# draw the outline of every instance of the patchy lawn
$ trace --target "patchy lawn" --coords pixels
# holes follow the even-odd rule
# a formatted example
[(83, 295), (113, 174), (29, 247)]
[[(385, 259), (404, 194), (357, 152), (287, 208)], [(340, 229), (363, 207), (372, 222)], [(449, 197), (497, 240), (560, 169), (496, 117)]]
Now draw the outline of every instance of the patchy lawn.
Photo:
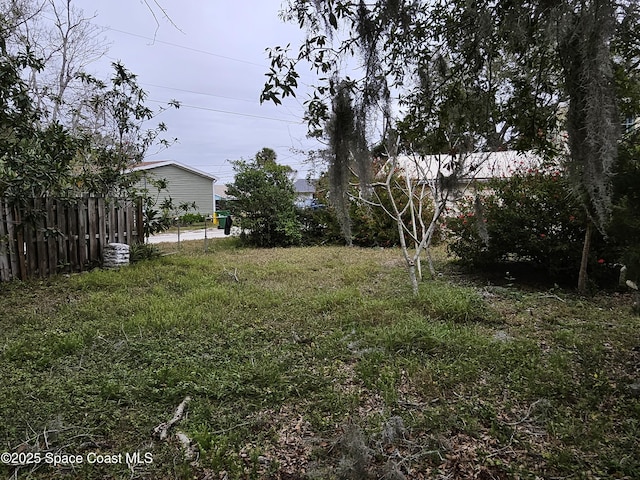
[[(413, 298), (398, 250), (319, 248), (256, 250), (236, 249), (232, 240), (210, 241), (207, 254), (202, 252), (202, 242), (187, 242), (179, 253), (114, 271), (99, 271), (46, 281), (0, 285), (0, 452), (7, 452), (0, 474), (10, 478), (285, 479), (640, 478), (640, 319), (630, 314), (631, 298), (615, 293), (583, 299), (565, 291), (537, 291), (473, 282), (450, 269), (439, 279), (422, 283), (419, 298)], [(154, 434), (154, 428), (173, 419), (166, 440)]]

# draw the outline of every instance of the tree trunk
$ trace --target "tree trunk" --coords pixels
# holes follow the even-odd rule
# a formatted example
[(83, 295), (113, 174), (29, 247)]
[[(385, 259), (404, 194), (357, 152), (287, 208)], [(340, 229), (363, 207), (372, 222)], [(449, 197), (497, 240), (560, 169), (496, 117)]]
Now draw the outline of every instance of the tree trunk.
[(433, 263), (432, 257), (430, 251), (431, 239), (429, 239), (425, 246), (426, 257), (428, 262), (429, 271), (431, 276), (431, 280), (436, 278), (436, 272)]
[(411, 261), (408, 265), (409, 274), (410, 280), (412, 287), (413, 296), (417, 298), (419, 291), (418, 281), (416, 273), (416, 267), (415, 262)]
[(587, 270), (589, 253), (590, 251), (592, 231), (592, 225), (590, 221), (587, 224), (584, 241), (582, 255), (580, 268), (578, 282), (578, 292), (582, 294), (586, 293), (588, 276)]
[(416, 253), (413, 257), (416, 259), (417, 277), (422, 282), (421, 254), (420, 256), (420, 241), (418, 241), (418, 234), (414, 201), (414, 188), (411, 180), (409, 176), (409, 172), (405, 171), (406, 190), (408, 194), (409, 208), (411, 215), (411, 224), (414, 241), (414, 246)]

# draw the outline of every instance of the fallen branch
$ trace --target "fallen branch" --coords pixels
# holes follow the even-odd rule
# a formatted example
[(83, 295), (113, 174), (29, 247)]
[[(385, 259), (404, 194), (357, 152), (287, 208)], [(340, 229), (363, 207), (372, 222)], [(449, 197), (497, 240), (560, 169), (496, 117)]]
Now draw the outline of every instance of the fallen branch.
[(564, 303), (566, 303), (566, 300), (563, 299), (557, 295), (553, 294), (540, 294), (540, 297), (543, 298), (552, 298), (560, 301)]
[(541, 402), (546, 401), (544, 400), (546, 399), (542, 398), (533, 402), (528, 408), (526, 413), (524, 417), (518, 421), (514, 422), (503, 422), (505, 425), (510, 426), (516, 426), (521, 424), (527, 421), (530, 417), (532, 413), (534, 408)]
[(175, 411), (173, 416), (167, 423), (162, 423), (154, 428), (153, 433), (156, 436), (161, 440), (165, 440), (168, 435), (168, 431), (173, 425), (181, 420), (184, 414), (185, 407), (191, 399), (188, 395), (178, 406)]
[(227, 268), (223, 266), (223, 272), (227, 274), (232, 278), (238, 283), (239, 283), (239, 279), (237, 275), (239, 269), (235, 268), (233, 273), (226, 269)]
[(197, 446), (193, 445), (192, 441), (185, 433), (178, 431), (175, 434), (175, 436), (178, 441), (183, 449), (184, 453), (185, 460), (189, 461), (193, 460), (197, 457), (198, 451)]

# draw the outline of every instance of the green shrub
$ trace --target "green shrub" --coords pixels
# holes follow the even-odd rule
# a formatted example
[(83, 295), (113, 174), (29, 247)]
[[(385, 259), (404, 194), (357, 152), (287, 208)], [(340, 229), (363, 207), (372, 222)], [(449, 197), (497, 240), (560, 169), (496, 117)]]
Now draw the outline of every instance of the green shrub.
[[(352, 200), (350, 210), (352, 241), (355, 246), (366, 247), (391, 247), (400, 245), (397, 223), (380, 206), (370, 205), (362, 201)], [(335, 211), (330, 205), (326, 187), (326, 179), (320, 179), (317, 203), (328, 206), (314, 210), (310, 209), (301, 210), (299, 217), (304, 227), (304, 244), (344, 244), (345, 240), (340, 228)], [(385, 188), (378, 185), (375, 189), (377, 196), (373, 196), (372, 201), (380, 201), (387, 211), (392, 211), (391, 201)], [(407, 196), (401, 188), (397, 187), (393, 189), (393, 197), (400, 209), (407, 203)], [(427, 225), (432, 215), (432, 207), (427, 205), (423, 214), (424, 220)], [(406, 212), (403, 218), (405, 225), (410, 226), (411, 222), (410, 212)], [(352, 193), (357, 198), (357, 192), (354, 186)]]
[(143, 213), (144, 236), (147, 238), (152, 235), (166, 231), (172, 226), (172, 218), (169, 211), (165, 208), (157, 209), (151, 206), (145, 206)]
[(180, 217), (180, 223), (183, 225), (191, 225), (195, 223), (201, 223), (205, 221), (205, 216), (199, 213), (186, 213)]
[(130, 262), (135, 263), (144, 260), (148, 260), (160, 257), (161, 252), (157, 246), (152, 244), (142, 243), (137, 243), (130, 246)]
[[(351, 216), (353, 224), (352, 228), (353, 238), (353, 244), (362, 247), (390, 247), (399, 245), (399, 235), (396, 221), (389, 216), (381, 207), (369, 205), (363, 202), (353, 202), (351, 206)], [(388, 211), (392, 208), (387, 192), (377, 186), (376, 190), (383, 204)], [(403, 194), (399, 190), (394, 192), (398, 198)]]
[(323, 207), (314, 209), (310, 208), (297, 208), (297, 217), (299, 222), (302, 227), (302, 244), (307, 246), (316, 245), (339, 245), (344, 244), (344, 239), (334, 210), (330, 207), (323, 206)]
[[(541, 169), (517, 170), (512, 177), (493, 180), (475, 198), (467, 197), (462, 203), (458, 214), (447, 218), (446, 225), (450, 240), (449, 251), (457, 256), (466, 265), (483, 268), (507, 262), (522, 262), (538, 268), (555, 280), (572, 278), (576, 276), (579, 268), (586, 225), (586, 220), (583, 210), (571, 192), (566, 179), (558, 169)], [(595, 271), (614, 259), (605, 257), (603, 241), (595, 234), (590, 259)]]
[(627, 278), (636, 281), (640, 278), (640, 244), (638, 240), (640, 234), (640, 129), (625, 136), (621, 144), (618, 163), (613, 181), (614, 195), (614, 205), (612, 222), (609, 228), (610, 241), (617, 257), (618, 262), (627, 266), (628, 270)]
[(233, 217), (243, 229), (240, 239), (248, 245), (259, 247), (286, 247), (300, 244), (302, 240), (302, 229), (296, 215), (295, 199), (297, 195), (291, 178), (292, 167), (277, 164), (275, 151), (264, 147), (251, 162), (240, 160), (232, 162), (235, 173), (234, 183), (227, 186), (227, 194), (235, 198), (232, 208)]

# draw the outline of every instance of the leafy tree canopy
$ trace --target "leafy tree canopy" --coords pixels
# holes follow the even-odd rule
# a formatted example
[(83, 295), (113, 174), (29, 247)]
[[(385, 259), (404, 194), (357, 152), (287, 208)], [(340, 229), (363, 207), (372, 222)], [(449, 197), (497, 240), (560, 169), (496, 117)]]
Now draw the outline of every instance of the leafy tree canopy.
[[(470, 152), (508, 149), (533, 150), (546, 157), (562, 158), (575, 194), (590, 217), (583, 251), (587, 252), (592, 224), (604, 233), (612, 215), (612, 181), (619, 145), (620, 111), (637, 113), (639, 45), (637, 29), (638, 0), (578, 0), (515, 2), (508, 0), (455, 1), (425, 0), (302, 0), (289, 3), (281, 17), (296, 24), (308, 34), (296, 52), (279, 46), (269, 50), (271, 66), (260, 100), (279, 103), (281, 98), (295, 94), (301, 65), (310, 64), (320, 77), (306, 105), (310, 132), (316, 135), (332, 133), (330, 127), (335, 123), (336, 103), (347, 85), (362, 139), (379, 130), (375, 143), (386, 145), (386, 154), (392, 158), (401, 151), (417, 154), (446, 154), (461, 163)], [(330, 162), (345, 164), (336, 153)], [(361, 147), (350, 152), (352, 157), (366, 149)]]
[(293, 172), (290, 166), (280, 165), (276, 162), (277, 155), (272, 149), (264, 148), (251, 161), (239, 160), (233, 162), (235, 173), (234, 183), (227, 186), (227, 194), (234, 198), (232, 210), (234, 221), (239, 221), (244, 231), (242, 237), (248, 244), (261, 247), (289, 246), (299, 244), (302, 236), (300, 223), (297, 219), (295, 206), (296, 194), (291, 176)]

